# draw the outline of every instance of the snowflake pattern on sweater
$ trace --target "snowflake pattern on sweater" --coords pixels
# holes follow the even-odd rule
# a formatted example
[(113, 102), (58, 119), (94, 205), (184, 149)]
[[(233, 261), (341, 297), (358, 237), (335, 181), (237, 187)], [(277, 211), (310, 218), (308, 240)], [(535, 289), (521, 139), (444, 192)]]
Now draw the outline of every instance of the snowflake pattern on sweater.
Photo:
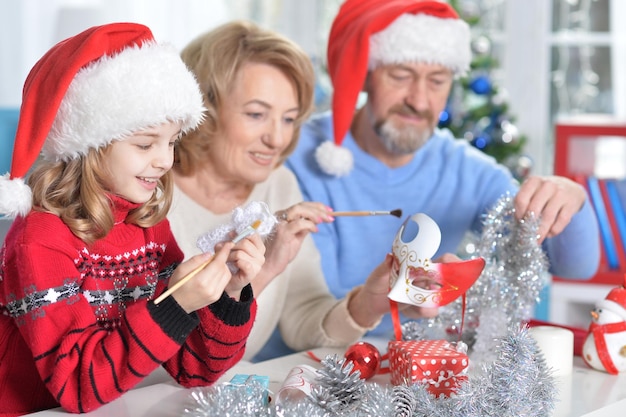
[[(80, 274), (80, 280), (69, 278), (60, 286), (50, 288), (38, 289), (33, 286), (24, 290), (25, 297), (18, 299), (15, 294), (7, 294), (8, 302), (6, 306), (9, 315), (15, 319), (18, 325), (24, 324), (23, 316), (28, 315), (33, 319), (44, 314), (42, 307), (58, 302), (64, 301), (70, 303), (81, 293), (93, 308), (98, 322), (103, 328), (110, 329), (117, 327), (128, 303), (133, 303), (141, 299), (153, 299), (158, 281), (168, 281), (178, 263), (174, 263), (159, 272), (159, 260), (167, 249), (165, 244), (149, 243), (131, 251), (113, 256), (90, 252), (87, 248), (82, 248), (74, 262), (76, 268)], [(86, 284), (81, 288), (81, 282), (85, 283), (94, 282), (96, 289), (85, 288)], [(107, 288), (112, 280), (113, 288)], [(130, 281), (138, 284), (129, 286)]]

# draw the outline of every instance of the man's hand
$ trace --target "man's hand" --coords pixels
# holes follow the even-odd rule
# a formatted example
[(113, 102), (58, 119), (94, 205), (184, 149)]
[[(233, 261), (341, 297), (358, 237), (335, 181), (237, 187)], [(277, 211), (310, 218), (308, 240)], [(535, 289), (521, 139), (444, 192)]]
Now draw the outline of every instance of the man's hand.
[(571, 220), (574, 215), (581, 209), (586, 199), (585, 189), (579, 184), (567, 178), (558, 176), (534, 176), (529, 178), (523, 183), (514, 199), (516, 218), (521, 219), (531, 212), (540, 217), (541, 221), (538, 232), (540, 244), (546, 237), (553, 237), (561, 233)]

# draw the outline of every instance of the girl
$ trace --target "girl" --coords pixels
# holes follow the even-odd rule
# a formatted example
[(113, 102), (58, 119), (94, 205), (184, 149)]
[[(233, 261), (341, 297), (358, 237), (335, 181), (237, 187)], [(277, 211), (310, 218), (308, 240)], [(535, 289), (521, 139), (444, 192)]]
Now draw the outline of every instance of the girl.
[[(169, 172), (172, 165), (174, 144), (181, 134), (195, 128), (202, 119), (204, 110), (197, 84), (172, 47), (156, 44), (148, 27), (121, 22), (92, 28), (54, 46), (33, 68), (26, 81), (15, 142), (11, 174), (0, 178), (0, 213), (17, 216), (0, 252), (0, 416), (16, 416), (60, 405), (70, 412), (88, 412), (120, 396), (161, 365), (183, 386), (209, 385), (240, 359), (257, 310), (249, 283), (262, 267), (265, 249), (258, 235), (247, 238), (235, 245), (226, 242), (217, 252), (213, 261), (185, 285), (158, 304), (151, 301), (210, 257), (203, 254), (181, 264), (183, 254), (175, 242), (165, 216), (171, 203), (172, 183)], [(41, 150), (44, 159), (29, 176), (27, 187), (22, 180)], [(234, 262), (240, 271), (231, 277), (226, 261)]]

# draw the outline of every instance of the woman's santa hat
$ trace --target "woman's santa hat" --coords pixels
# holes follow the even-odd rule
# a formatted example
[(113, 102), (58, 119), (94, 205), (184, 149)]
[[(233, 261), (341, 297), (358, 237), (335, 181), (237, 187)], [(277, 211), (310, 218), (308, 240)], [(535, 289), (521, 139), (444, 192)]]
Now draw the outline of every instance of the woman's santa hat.
[(363, 86), (368, 71), (382, 65), (406, 62), (422, 62), (445, 65), (458, 75), (468, 70), (471, 59), (470, 36), (469, 26), (461, 19), (450, 5), (437, 1), (403, 0), (347, 0), (340, 9), (333, 23), (329, 37), (327, 57), (328, 71), (334, 88), (332, 105), (334, 142), (326, 141), (316, 151), (316, 158), (323, 171), (331, 175), (339, 176), (347, 174), (352, 169), (353, 161), (350, 152), (340, 146), (350, 127), (359, 93)]
[(33, 67), (25, 82), (12, 159), (11, 171), (0, 178), (0, 213), (12, 217), (28, 213), (32, 204), (31, 190), (22, 180), (41, 153), (46, 160), (66, 161), (85, 155), (90, 149), (103, 147), (115, 140), (121, 140), (138, 131), (167, 122), (181, 122), (183, 132), (193, 129), (202, 121), (204, 110), (202, 96), (195, 78), (182, 61), (176, 49), (172, 45), (157, 44), (149, 28), (135, 23), (115, 23), (91, 28), (52, 47)]

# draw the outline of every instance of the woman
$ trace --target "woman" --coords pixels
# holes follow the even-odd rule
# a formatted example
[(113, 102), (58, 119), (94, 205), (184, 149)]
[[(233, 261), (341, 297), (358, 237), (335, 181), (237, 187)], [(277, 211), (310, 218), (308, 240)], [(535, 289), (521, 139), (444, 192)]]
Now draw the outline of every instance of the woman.
[(297, 45), (283, 37), (247, 22), (232, 22), (217, 28), (192, 41), (182, 52), (182, 59), (195, 74), (201, 87), (209, 114), (198, 129), (184, 136), (177, 145), (174, 169), (175, 189), (174, 201), (168, 216), (175, 236), (187, 258), (199, 252), (195, 245), (197, 237), (221, 224), (229, 223), (232, 210), (251, 201), (264, 201), (283, 218), (266, 244), (265, 263), (252, 285), (258, 304), (257, 318), (247, 344), (245, 358), (250, 359), (261, 349), (277, 326), (289, 348), (299, 350), (320, 346), (340, 346), (352, 343), (377, 324), (388, 308), (387, 290), (390, 263), (387, 258), (372, 274), (365, 284), (354, 289), (345, 299), (338, 301), (328, 291), (321, 271), (319, 254), (309, 233), (317, 231), (317, 223), (333, 221), (332, 210), (320, 203), (304, 202), (295, 177), (281, 164), (296, 146), (300, 125), (311, 111), (314, 86), (314, 70), (308, 57)]

